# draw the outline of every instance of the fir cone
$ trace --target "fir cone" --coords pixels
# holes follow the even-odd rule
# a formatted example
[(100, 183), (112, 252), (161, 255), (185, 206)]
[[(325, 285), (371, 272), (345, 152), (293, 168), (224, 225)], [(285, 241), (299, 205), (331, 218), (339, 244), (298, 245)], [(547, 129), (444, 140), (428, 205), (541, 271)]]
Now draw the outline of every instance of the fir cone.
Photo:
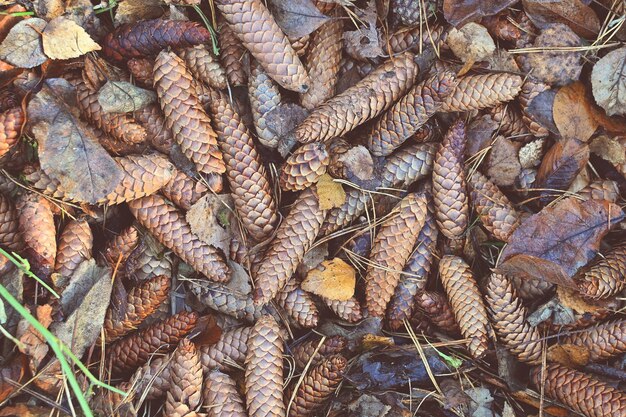
[(247, 417), (245, 404), (237, 389), (237, 384), (230, 376), (216, 370), (209, 373), (204, 381), (203, 401), (206, 408), (208, 417)]
[(388, 45), (390, 51), (390, 55), (396, 54), (400, 54), (407, 51), (411, 51), (418, 53), (427, 48), (432, 47), (438, 48), (444, 38), (444, 27), (440, 25), (433, 25), (426, 30), (422, 27), (418, 26), (414, 27), (402, 28), (392, 34), (388, 39), (382, 38), (382, 32), (380, 35), (383, 45)]
[(228, 82), (225, 71), (206, 45), (195, 45), (197, 46), (181, 49), (176, 54), (184, 61), (187, 68), (194, 78), (204, 83), (210, 87), (218, 89), (222, 89), (226, 88)]
[(501, 104), (489, 110), (489, 113), (494, 121), (498, 124), (498, 133), (506, 137), (518, 140), (523, 139), (529, 135), (529, 131), (524, 122), (520, 111), (510, 104)]
[(195, 296), (200, 303), (216, 311), (245, 321), (252, 322), (261, 315), (262, 307), (254, 304), (251, 294), (244, 294), (235, 291), (225, 286), (213, 282), (201, 281), (194, 281), (190, 283), (189, 289)]
[(441, 260), (439, 266), (439, 274), (456, 319), (463, 336), (470, 339), (468, 349), (473, 358), (479, 358), (485, 354), (489, 344), (488, 331), (489, 322), (486, 309), (483, 304), (482, 297), (470, 268), (464, 260), (455, 256), (445, 255)]
[[(409, 0), (392, 0), (389, 6), (395, 20), (400, 24), (406, 26), (414, 26), (419, 25), (421, 18), (422, 20), (421, 10), (423, 6), (419, 1)], [(425, 2), (424, 6), (429, 4)]]
[(416, 303), (418, 307), (422, 309), (429, 320), (434, 325), (448, 334), (455, 335), (460, 333), (460, 329), (457, 323), (451, 306), (449, 302), (443, 294), (437, 292), (427, 291), (421, 291), (416, 296)]
[(199, 355), (197, 350), (193, 343), (187, 339), (182, 339), (177, 348), (172, 355), (170, 366), (171, 383), (166, 398), (164, 416), (178, 416), (180, 410), (186, 407), (190, 411), (197, 409), (201, 403), (202, 395), (202, 384), (203, 378)]
[(176, 170), (170, 181), (161, 189), (161, 193), (169, 200), (182, 209), (187, 210), (203, 196), (209, 189), (202, 181), (191, 177), (182, 171)]
[(23, 111), (21, 107), (13, 107), (0, 114), (0, 158), (7, 154), (12, 147), (18, 142), (25, 119)]
[(155, 104), (151, 104), (133, 113), (135, 117), (145, 128), (148, 135), (148, 140), (152, 146), (160, 152), (169, 155), (175, 142), (174, 138), (170, 129), (166, 125), (165, 119), (159, 106)]
[(0, 246), (1, 246), (12, 251), (20, 251), (23, 247), (23, 242), (19, 230), (19, 215), (12, 201), (2, 193), (0, 193)]
[(147, 141), (137, 144), (133, 144), (122, 142), (103, 132), (93, 127), (92, 132), (96, 135), (98, 143), (109, 153), (114, 156), (126, 156), (136, 154), (143, 154), (148, 150), (149, 146)]
[(347, 347), (347, 340), (342, 336), (337, 335), (328, 337), (323, 341), (320, 347), (320, 339), (316, 338), (301, 343), (294, 347), (291, 352), (294, 360), (296, 369), (301, 370), (305, 368), (310, 361), (310, 369), (311, 369), (318, 365), (326, 357), (340, 353)]
[(393, 188), (407, 187), (413, 183), (430, 175), (433, 170), (436, 152), (440, 146), (436, 143), (416, 143), (403, 148), (395, 152), (386, 158), (382, 174), (382, 187)]
[(218, 21), (218, 40), (220, 47), (220, 59), (226, 73), (229, 84), (233, 87), (245, 85), (248, 79), (246, 69), (244, 64), (245, 60), (246, 50), (237, 36), (230, 27), (223, 19), (220, 14)]
[(567, 345), (574, 345), (583, 347), (590, 353), (589, 360), (594, 362), (604, 360), (609, 358), (626, 352), (626, 320), (622, 319), (601, 324), (576, 332), (568, 334), (563, 338), (559, 340), (559, 343)]
[(114, 269), (118, 263), (122, 264), (130, 255), (135, 248), (136, 248), (139, 241), (139, 235), (138, 231), (133, 225), (119, 232), (121, 233), (115, 236), (106, 243), (104, 251), (104, 256), (107, 263)]
[(43, 197), (37, 194), (31, 193), (24, 193), (17, 197), (16, 204), (16, 209), (19, 214), (18, 227), (21, 237), (24, 243), (24, 253), (26, 258), (30, 260), (34, 272), (44, 279), (48, 278), (53, 271), (57, 252), (56, 232), (53, 213), (49, 202)]
[(153, 74), (153, 70), (154, 62), (152, 59), (142, 58), (131, 58), (127, 63), (127, 67), (130, 73), (137, 82), (145, 86), (152, 86), (154, 83)]
[(304, 36), (295, 38), (287, 37), (290, 44), (298, 57), (301, 57), (305, 55), (309, 46), (311, 38), (310, 34)]
[(322, 297), (322, 300), (334, 314), (342, 320), (352, 323), (355, 323), (363, 319), (363, 315), (360, 303), (354, 296), (349, 299), (344, 301), (332, 300)]
[(163, 246), (154, 240), (151, 236), (146, 235), (135, 251), (130, 255), (125, 264), (125, 275), (129, 278), (136, 284), (158, 275), (172, 276), (172, 262), (170, 252)]
[(455, 91), (446, 98), (439, 109), (440, 112), (464, 112), (474, 110), (479, 110), (499, 105), (499, 104), (513, 100), (518, 94), (522, 87), (522, 78), (517, 75), (505, 73), (492, 73), (494, 74), (472, 75), (468, 75), (459, 78)]
[(261, 144), (272, 149), (278, 147), (278, 136), (267, 127), (266, 115), (280, 104), (282, 99), (280, 91), (277, 84), (267, 75), (258, 63), (252, 62), (248, 85), (249, 97), (253, 120), (258, 138)]
[(319, 317), (319, 312), (315, 303), (310, 294), (300, 288), (299, 283), (292, 278), (279, 292), (276, 298), (277, 303), (287, 314), (291, 319), (303, 328), (313, 328), (317, 326)]
[(578, 196), (584, 200), (606, 200), (615, 203), (620, 198), (619, 186), (615, 181), (609, 180), (597, 180), (590, 183), (585, 187), (577, 192)]
[(200, 349), (200, 355), (202, 366), (206, 373), (214, 369), (222, 371), (230, 370), (233, 365), (243, 366), (247, 353), (247, 343), (252, 327), (239, 327), (223, 332), (220, 339), (216, 344), (208, 346), (202, 346)]
[(365, 211), (367, 204), (371, 204), (371, 198), (370, 194), (358, 189), (352, 188), (346, 191), (346, 201), (340, 206), (330, 210), (320, 229), (320, 236), (326, 236), (349, 225), (361, 215)]
[(523, 84), (519, 96), (519, 102), (522, 114), (522, 119), (533, 136), (541, 138), (549, 136), (549, 130), (536, 120), (534, 116), (529, 112), (529, 108), (533, 99), (537, 97), (541, 93), (550, 89), (549, 85), (534, 80), (531, 78), (527, 78)]
[(577, 273), (578, 285), (579, 291), (586, 297), (594, 299), (608, 298), (613, 295), (621, 293), (626, 286), (626, 245), (621, 245), (614, 248), (603, 257), (597, 260)]
[(93, 235), (90, 227), (85, 219), (69, 220), (60, 236), (57, 247), (56, 261), (54, 271), (62, 277), (55, 282), (56, 288), (63, 288), (69, 281), (75, 271), (83, 261), (92, 258), (93, 240)]
[(293, 191), (302, 190), (309, 187), (317, 182), (320, 176), (325, 173), (330, 161), (328, 150), (323, 142), (313, 142), (315, 143), (306, 144), (297, 149), (285, 162), (281, 170), (280, 179), (280, 188), (286, 191)]
[(164, 397), (169, 389), (171, 384), (171, 375), (170, 370), (171, 354), (154, 358), (139, 368), (137, 370), (129, 380), (135, 384), (136, 388), (136, 392), (146, 396), (146, 400), (155, 400)]
[(547, 281), (533, 278), (531, 279), (519, 277), (512, 277), (511, 280), (519, 296), (526, 301), (533, 301), (544, 298), (556, 285)]

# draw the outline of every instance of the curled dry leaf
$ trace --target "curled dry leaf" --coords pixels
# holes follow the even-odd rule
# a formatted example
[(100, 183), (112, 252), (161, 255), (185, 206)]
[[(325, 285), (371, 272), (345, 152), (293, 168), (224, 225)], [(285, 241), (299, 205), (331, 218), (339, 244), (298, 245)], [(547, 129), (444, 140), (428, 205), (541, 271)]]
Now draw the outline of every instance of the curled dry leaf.
[(310, 34), (330, 18), (321, 13), (319, 9), (309, 0), (269, 0), (268, 5), (274, 16), (278, 25), (289, 38), (299, 38)]
[(567, 138), (574, 138), (584, 142), (588, 141), (598, 127), (598, 123), (594, 115), (593, 105), (589, 100), (586, 93), (584, 85), (578, 81), (561, 88), (556, 94), (553, 106), (553, 119), (562, 137)]
[(46, 26), (46, 22), (42, 19), (38, 18), (30, 18), (17, 23), (9, 32), (7, 36), (0, 45), (0, 60), (21, 68), (32, 68), (42, 64), (48, 59), (43, 49), (41, 37), (42, 32)]
[(136, 111), (156, 101), (156, 94), (152, 91), (146, 90), (124, 81), (108, 81), (100, 90), (98, 94), (98, 101), (100, 105), (105, 113), (124, 113)]
[(497, 268), (501, 273), (527, 278), (535, 278), (571, 287), (576, 287), (572, 277), (578, 269), (589, 262), (598, 251), (600, 242), (612, 226), (618, 223), (625, 217), (620, 207), (603, 200), (591, 200), (583, 202), (574, 198), (567, 198), (550, 207), (545, 207), (538, 213), (527, 218), (513, 233), (501, 254), (502, 264)]
[(591, 76), (592, 89), (595, 100), (606, 112), (608, 116), (626, 114), (626, 46), (617, 50), (610, 52), (601, 59), (594, 65)]
[(551, 362), (556, 362), (569, 367), (578, 367), (586, 365), (589, 361), (590, 353), (585, 347), (578, 346), (570, 344), (557, 344), (549, 347), (547, 354), (547, 360)]
[(494, 15), (514, 4), (517, 0), (444, 0), (443, 5), (444, 18), (451, 24), (456, 27), (461, 26), (464, 22), (480, 20), (482, 17)]
[(186, 219), (190, 226), (192, 231), (198, 238), (206, 243), (221, 249), (226, 253), (229, 253), (229, 244), (232, 238), (231, 231), (229, 227), (231, 221), (232, 209), (234, 205), (232, 198), (228, 195), (216, 195), (209, 193), (194, 204), (186, 213)]
[(601, 27), (600, 21), (593, 9), (586, 5), (580, 0), (523, 0), (522, 4), (527, 15), (536, 26), (543, 29), (555, 23), (562, 23), (567, 25), (575, 32), (582, 37), (593, 38), (597, 35)]
[(484, 60), (493, 54), (496, 49), (495, 44), (489, 33), (485, 27), (471, 21), (460, 29), (452, 28), (447, 37), (446, 41), (452, 52), (466, 64), (464, 69), (469, 70), (473, 63)]
[(46, 26), (42, 34), (43, 51), (50, 59), (65, 59), (76, 58), (90, 52), (102, 49), (87, 33), (83, 28), (73, 21), (62, 17), (58, 17), (51, 20)]
[(346, 194), (342, 186), (339, 182), (334, 181), (330, 175), (324, 174), (319, 179), (317, 183), (316, 189), (319, 201), (319, 206), (321, 210), (326, 210), (339, 207), (346, 201)]
[(354, 294), (356, 279), (356, 273), (355, 269), (340, 258), (333, 258), (335, 259), (323, 261), (320, 266), (310, 271), (305, 279), (301, 284), (301, 289), (331, 300), (345, 301), (351, 298)]

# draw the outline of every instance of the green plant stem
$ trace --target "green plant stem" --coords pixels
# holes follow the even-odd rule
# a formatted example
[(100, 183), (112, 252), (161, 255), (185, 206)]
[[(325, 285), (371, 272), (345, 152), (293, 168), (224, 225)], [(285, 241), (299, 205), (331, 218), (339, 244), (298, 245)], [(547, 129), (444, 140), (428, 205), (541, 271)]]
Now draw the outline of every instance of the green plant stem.
[(65, 344), (60, 344), (63, 351), (72, 361), (85, 375), (90, 381), (94, 385), (121, 395), (126, 395), (126, 392), (115, 387), (105, 383), (101, 381), (92, 374), (88, 369), (74, 354)]
[(210, 33), (213, 53), (217, 56), (219, 56), (219, 49), (217, 45), (217, 35), (214, 29), (206, 16), (202, 11), (198, 5), (193, 5), (194, 10), (195, 10), (203, 21)]
[(14, 252), (10, 254), (4, 250), (5, 249), (0, 248), (0, 253), (8, 259), (30, 278), (34, 279), (38, 282), (57, 299), (60, 298), (59, 294), (41, 279), (30, 271), (30, 266), (27, 260), (23, 258), (19, 255)]

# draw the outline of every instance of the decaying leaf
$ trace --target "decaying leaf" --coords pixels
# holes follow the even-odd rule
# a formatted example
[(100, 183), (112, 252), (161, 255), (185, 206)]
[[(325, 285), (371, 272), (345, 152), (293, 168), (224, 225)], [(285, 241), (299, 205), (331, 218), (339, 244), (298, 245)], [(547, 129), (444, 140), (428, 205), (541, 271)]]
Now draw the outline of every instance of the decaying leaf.
[(589, 146), (575, 139), (571, 139), (555, 143), (546, 153), (538, 170), (535, 188), (539, 188), (544, 202), (548, 202), (560, 195), (559, 190), (567, 190), (577, 176), (589, 160)]
[(138, 22), (140, 20), (146, 20), (160, 17), (165, 12), (166, 8), (161, 0), (125, 0), (121, 2), (120, 1), (116, 11), (114, 20), (117, 27), (122, 24)]
[(299, 38), (310, 34), (330, 18), (321, 13), (317, 7), (309, 0), (269, 0), (268, 4), (278, 24), (285, 34), (290, 38)]
[(609, 116), (626, 114), (626, 47), (624, 47), (610, 52), (601, 59), (594, 65), (591, 76), (592, 89), (595, 100), (606, 112)]
[(41, 34), (47, 24), (43, 19), (37, 18), (31, 18), (22, 21), (13, 26), (8, 35), (0, 45), (0, 60), (21, 68), (33, 68), (45, 62), (48, 58), (44, 53), (42, 43)]
[(574, 138), (579, 140), (585, 142), (590, 138), (598, 127), (598, 123), (594, 115), (593, 104), (588, 101), (584, 85), (579, 80), (558, 90), (554, 100), (553, 111), (553, 119), (562, 137), (567, 138)]
[(538, 94), (530, 103), (526, 109), (526, 112), (530, 118), (553, 133), (558, 134), (558, 130), (554, 122), (553, 113), (554, 100), (556, 95), (556, 91), (552, 89), (549, 89)]
[(470, 69), (473, 63), (484, 60), (493, 54), (496, 49), (495, 44), (489, 33), (485, 27), (471, 21), (460, 29), (452, 28), (447, 37), (446, 41), (453, 53), (466, 64), (460, 75), (466, 72)]
[(230, 225), (233, 221), (233, 210), (234, 204), (231, 196), (226, 194), (218, 195), (207, 193), (204, 197), (197, 201), (186, 213), (186, 219), (190, 226), (192, 231), (198, 238), (206, 243), (218, 248), (222, 249), (225, 253), (229, 253), (229, 247), (232, 237)]
[(578, 269), (589, 262), (596, 255), (601, 240), (613, 225), (624, 219), (624, 214), (619, 207), (607, 201), (599, 200), (591, 200), (583, 202), (574, 198), (566, 198), (553, 206), (544, 208), (538, 213), (527, 218), (513, 233), (501, 254), (502, 263), (498, 268), (501, 272), (516, 276), (543, 280), (571, 287), (576, 286), (571, 278)]
[(377, 20), (376, 6), (375, 1), (370, 0), (366, 8), (357, 10), (357, 15), (361, 21), (365, 26), (353, 31), (344, 32), (345, 48), (346, 52), (355, 59), (362, 60), (369, 58), (374, 58), (383, 55), (383, 50), (379, 42), (379, 37), (376, 24)]
[[(0, 401), (4, 402), (12, 393), (16, 391), (18, 387), (13, 383), (16, 382), (20, 383), (25, 373), (26, 364), (25, 361), (14, 359), (0, 368)], [(3, 414), (7, 416), (12, 414)], [(21, 416), (24, 414), (15, 414)], [(0, 411), (0, 416), (3, 415)], [(25, 357), (21, 356), (20, 359)], [(9, 407), (4, 407), (5, 409)]]
[(580, 0), (523, 0), (522, 4), (527, 15), (536, 26), (543, 29), (550, 25), (557, 23), (562, 23), (567, 25), (575, 32), (582, 37), (591, 38), (595, 38), (601, 27), (599, 18), (592, 9)]
[(101, 48), (89, 35), (85, 30), (73, 21), (62, 17), (57, 17), (49, 22), (46, 26), (42, 34), (43, 51), (50, 59), (67, 59), (79, 57), (89, 52), (100, 50)]
[(356, 273), (355, 269), (340, 258), (336, 258), (322, 262), (318, 268), (311, 270), (301, 284), (301, 289), (332, 300), (345, 301), (351, 298), (354, 294), (356, 279)]
[(341, 206), (346, 201), (346, 194), (341, 184), (335, 181), (328, 174), (324, 174), (319, 179), (316, 187), (319, 200), (319, 206), (323, 211)]
[(515, 180), (521, 171), (521, 165), (518, 156), (518, 146), (509, 139), (499, 135), (494, 142), (487, 161), (487, 174), (494, 183), (499, 186), (509, 186), (514, 184)]
[(549, 347), (547, 354), (547, 360), (551, 362), (556, 362), (568, 367), (578, 367), (586, 365), (588, 363), (590, 354), (586, 348), (580, 346), (569, 344), (557, 344)]
[[(49, 347), (44, 338), (41, 334), (24, 319), (18, 324), (17, 337), (20, 342), (19, 348), (21, 352), (29, 356), (32, 371), (37, 370), (49, 351)], [(47, 329), (52, 322), (52, 307), (47, 304), (37, 307), (36, 312), (37, 321)]]
[(451, 24), (456, 27), (460, 27), (464, 22), (480, 20), (482, 17), (494, 15), (514, 4), (517, 0), (444, 0), (443, 5), (444, 18)]
[(123, 113), (136, 111), (156, 101), (156, 93), (152, 91), (146, 90), (124, 81), (108, 81), (100, 90), (98, 94), (98, 101), (105, 113)]
[(626, 163), (626, 149), (623, 144), (616, 138), (610, 138), (604, 134), (593, 139), (590, 143), (590, 151), (595, 154), (617, 166)]

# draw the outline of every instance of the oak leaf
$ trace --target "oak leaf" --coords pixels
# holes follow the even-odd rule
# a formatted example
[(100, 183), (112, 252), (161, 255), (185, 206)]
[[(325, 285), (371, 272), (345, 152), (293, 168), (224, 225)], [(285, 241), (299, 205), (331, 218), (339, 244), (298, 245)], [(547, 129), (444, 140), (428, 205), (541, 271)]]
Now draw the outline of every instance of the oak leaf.
[(595, 100), (606, 112), (608, 116), (617, 115), (626, 115), (626, 47), (623, 47), (607, 54), (594, 65), (591, 76), (592, 90)]
[(355, 269), (340, 258), (336, 258), (322, 262), (316, 269), (311, 270), (301, 284), (301, 289), (332, 300), (345, 301), (351, 298), (354, 294), (356, 279), (356, 273)]
[(21, 68), (33, 68), (45, 62), (48, 58), (44, 53), (42, 44), (41, 33), (47, 24), (43, 19), (37, 18), (31, 18), (22, 21), (13, 26), (4, 40), (0, 45), (0, 60)]
[(90, 52), (102, 49), (87, 33), (83, 28), (73, 21), (62, 17), (57, 17), (49, 22), (46, 26), (42, 34), (42, 40), (44, 53), (51, 59), (65, 59), (76, 58)]
[(578, 81), (561, 88), (557, 93), (554, 100), (553, 111), (553, 119), (562, 137), (567, 138), (575, 138), (584, 142), (588, 141), (598, 127), (598, 123), (594, 115), (593, 104), (588, 100), (584, 85)]
[(328, 174), (324, 174), (318, 180), (316, 189), (319, 201), (319, 209), (326, 210), (341, 206), (346, 201), (346, 194), (341, 184), (335, 181)]

